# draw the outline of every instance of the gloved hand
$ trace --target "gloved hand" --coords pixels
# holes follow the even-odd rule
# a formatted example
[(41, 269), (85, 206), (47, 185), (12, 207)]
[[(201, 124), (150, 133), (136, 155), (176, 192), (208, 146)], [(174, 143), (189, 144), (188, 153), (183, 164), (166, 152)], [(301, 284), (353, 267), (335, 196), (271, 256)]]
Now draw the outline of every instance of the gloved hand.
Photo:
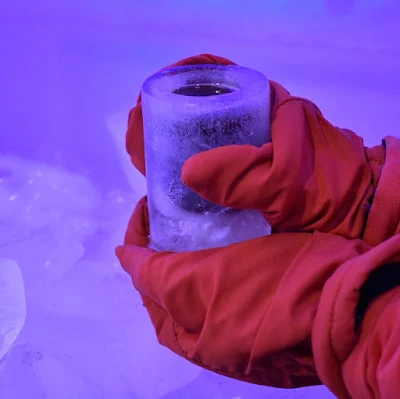
[[(209, 201), (225, 206), (244, 209), (256, 209), (262, 211), (270, 224), (277, 232), (312, 231), (330, 232), (349, 238), (359, 238), (364, 234), (370, 209), (385, 157), (385, 149), (382, 145), (371, 149), (364, 148), (363, 140), (353, 132), (335, 127), (325, 119), (318, 108), (308, 100), (292, 96), (280, 85), (271, 80), (271, 128), (272, 142), (260, 148), (249, 145), (223, 147), (197, 154), (186, 162), (182, 172), (182, 179), (185, 184)], [(140, 96), (137, 105), (130, 113), (127, 137), (127, 149), (135, 166), (144, 174), (144, 152), (141, 102)], [(214, 63), (228, 65), (234, 63), (219, 57), (204, 55), (183, 60), (175, 65)], [(374, 232), (370, 238), (374, 242), (375, 231), (386, 231), (375, 227), (374, 223), (380, 225), (380, 221), (376, 220), (371, 227)], [(381, 203), (377, 211), (381, 214), (385, 210)]]
[[(147, 249), (149, 230), (145, 199), (140, 202), (129, 224), (125, 245), (117, 249), (119, 259), (140, 293), (154, 325), (160, 342), (188, 360), (219, 373), (247, 381), (280, 387), (292, 387), (318, 384), (321, 380), (340, 398), (390, 398), (395, 397), (385, 379), (399, 374), (398, 358), (394, 356), (392, 362), (387, 361), (387, 353), (395, 354), (397, 328), (396, 301), (387, 302), (385, 298), (397, 295), (397, 289), (376, 298), (376, 304), (366, 312), (360, 338), (355, 326), (356, 310), (360, 305), (359, 292), (371, 272), (389, 261), (396, 261), (400, 248), (399, 236), (377, 245), (400, 231), (400, 146), (398, 138), (388, 137), (381, 146), (371, 149), (363, 148), (362, 140), (351, 132), (335, 128), (325, 121), (315, 106), (305, 100), (293, 98), (280, 86), (271, 81), (272, 143), (261, 148), (231, 146), (199, 154), (188, 161), (183, 171), (183, 181), (207, 199), (224, 205), (260, 209), (277, 231), (330, 231), (343, 236), (319, 233), (282, 233), (223, 248), (178, 254), (160, 253)], [(128, 151), (135, 166), (144, 174), (143, 127), (140, 101), (131, 112), (127, 137)], [(278, 147), (276, 137), (281, 135), (295, 141), (297, 145), (293, 163)], [(201, 56), (183, 60), (180, 64), (207, 63), (230, 63), (217, 57)], [(211, 191), (204, 182), (211, 178), (216, 179)], [(372, 390), (357, 397), (363, 384)], [(348, 240), (344, 237), (363, 237), (363, 241)], [(232, 159), (236, 162), (227, 167), (226, 157)], [(293, 151), (292, 145), (288, 142), (287, 151)], [(376, 351), (375, 342), (383, 345)], [(367, 341), (370, 336), (376, 337), (375, 341)], [(280, 148), (286, 143), (278, 139)], [(299, 157), (299, 147), (305, 156)], [(374, 330), (375, 320), (379, 326)], [(391, 328), (389, 337), (387, 325)]]
[(117, 255), (125, 271), (131, 275), (134, 285), (141, 295), (156, 331), (160, 343), (200, 366), (234, 378), (256, 383), (286, 388), (320, 384), (315, 371), (310, 339), (312, 324), (324, 284), (340, 265), (367, 250), (368, 246), (357, 240), (351, 241), (335, 235), (319, 233), (287, 233), (277, 234), (223, 248), (181, 253), (156, 252), (147, 248), (149, 235), (146, 197), (139, 202), (130, 221), (124, 246), (117, 248)]
[[(366, 399), (395, 399), (400, 386), (396, 385), (400, 371), (400, 352), (397, 348), (400, 336), (399, 289), (377, 297), (379, 302), (366, 311), (366, 300), (386, 291), (367, 283), (370, 273), (384, 264), (400, 258), (400, 235), (372, 249), (361, 240), (349, 240), (339, 236), (325, 233), (281, 233), (223, 248), (183, 253), (158, 253), (147, 248), (149, 232), (146, 197), (138, 204), (129, 224), (125, 245), (117, 249), (117, 254), (124, 269), (130, 274), (154, 325), (159, 342), (179, 355), (200, 366), (230, 377), (254, 383), (284, 388), (291, 388), (324, 383), (341, 399)], [(400, 283), (400, 272), (393, 276), (390, 289)], [(360, 338), (356, 324), (366, 312)], [(373, 387), (374, 394), (369, 393), (368, 387)], [(398, 391), (390, 391), (392, 385)]]

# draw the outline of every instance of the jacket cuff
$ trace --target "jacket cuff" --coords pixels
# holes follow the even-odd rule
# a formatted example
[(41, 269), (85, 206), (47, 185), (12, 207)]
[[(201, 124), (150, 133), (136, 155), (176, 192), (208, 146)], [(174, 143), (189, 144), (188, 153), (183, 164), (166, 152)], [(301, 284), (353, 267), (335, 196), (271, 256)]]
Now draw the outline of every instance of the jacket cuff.
[(374, 246), (379, 244), (396, 234), (400, 232), (400, 139), (388, 136), (383, 141), (383, 145), (386, 150), (384, 162), (381, 171), (381, 173), (366, 223), (363, 239), (369, 245)]
[(334, 394), (342, 399), (350, 399), (342, 374), (342, 365), (357, 344), (359, 337), (359, 333), (357, 329), (356, 316), (360, 300), (360, 295), (370, 275), (384, 265), (400, 261), (400, 235), (390, 239), (361, 255), (348, 261), (339, 267), (327, 282), (323, 289), (312, 329), (312, 345), (316, 369), (322, 381)]

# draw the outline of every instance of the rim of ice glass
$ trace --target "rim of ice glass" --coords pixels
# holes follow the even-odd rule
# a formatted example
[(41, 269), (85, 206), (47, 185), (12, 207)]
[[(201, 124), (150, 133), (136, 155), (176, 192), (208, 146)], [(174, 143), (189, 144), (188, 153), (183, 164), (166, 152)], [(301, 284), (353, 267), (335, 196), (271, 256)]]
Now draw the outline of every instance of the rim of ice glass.
[[(191, 103), (197, 104), (215, 102), (223, 102), (229, 98), (229, 102), (237, 100), (243, 101), (254, 96), (258, 96), (263, 89), (269, 90), (269, 82), (266, 76), (260, 72), (250, 68), (235, 65), (200, 64), (196, 65), (190, 65), (170, 67), (162, 70), (150, 76), (144, 83), (142, 87), (142, 93), (155, 99), (173, 101), (174, 103), (181, 102), (186, 104)], [(198, 76), (198, 80), (202, 77), (201, 73), (203, 72), (203, 79), (214, 72), (215, 76), (224, 77), (218, 82), (207, 80), (201, 81), (194, 80), (189, 84), (193, 85), (198, 84), (208, 84), (215, 85), (219, 84), (234, 90), (233, 92), (209, 96), (189, 96), (173, 93), (173, 91), (185, 86), (181, 83), (192, 76)]]

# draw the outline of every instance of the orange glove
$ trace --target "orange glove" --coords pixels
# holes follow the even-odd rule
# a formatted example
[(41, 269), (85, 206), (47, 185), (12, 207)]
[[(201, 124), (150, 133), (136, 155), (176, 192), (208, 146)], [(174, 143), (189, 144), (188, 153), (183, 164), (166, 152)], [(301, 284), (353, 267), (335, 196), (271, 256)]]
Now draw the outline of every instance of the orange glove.
[[(271, 81), (271, 130), (272, 142), (260, 148), (249, 145), (222, 147), (198, 154), (188, 160), (183, 169), (182, 176), (183, 182), (207, 200), (222, 205), (236, 208), (261, 210), (272, 227), (278, 232), (313, 231), (331, 232), (349, 238), (360, 238), (363, 233), (386, 152), (383, 146), (365, 149), (361, 138), (349, 130), (336, 128), (327, 121), (316, 106), (307, 100), (292, 96), (280, 85)], [(144, 174), (144, 151), (141, 100), (139, 96), (138, 104), (130, 113), (127, 137), (127, 149), (135, 166)], [(179, 61), (176, 65), (212, 63), (227, 65), (234, 63), (219, 57), (203, 55)], [(377, 211), (380, 215), (384, 210), (382, 204)], [(371, 226), (374, 232), (381, 229)], [(400, 210), (396, 220), (400, 221)]]
[[(130, 221), (125, 245), (116, 250), (123, 267), (131, 276), (136, 289), (140, 292), (157, 334), (160, 343), (195, 364), (224, 375), (249, 382), (284, 388), (291, 388), (325, 383), (339, 398), (368, 399), (391, 399), (390, 386), (386, 382), (392, 377), (395, 388), (400, 370), (400, 353), (397, 349), (400, 336), (400, 315), (396, 308), (400, 302), (390, 303), (387, 298), (395, 298), (400, 301), (399, 289), (380, 297), (378, 303), (367, 312), (360, 339), (356, 327), (356, 314), (361, 318), (365, 313), (366, 302), (400, 283), (400, 272), (389, 281), (389, 285), (371, 285), (370, 273), (381, 265), (400, 258), (400, 235), (372, 249), (360, 240), (351, 240), (325, 233), (281, 233), (219, 249), (180, 253), (161, 253), (145, 248), (148, 244), (147, 202), (145, 197), (139, 203)], [(369, 396), (367, 387), (374, 386), (377, 393)], [(397, 357), (392, 364), (389, 357), (393, 352)], [(379, 331), (375, 321), (380, 318)]]

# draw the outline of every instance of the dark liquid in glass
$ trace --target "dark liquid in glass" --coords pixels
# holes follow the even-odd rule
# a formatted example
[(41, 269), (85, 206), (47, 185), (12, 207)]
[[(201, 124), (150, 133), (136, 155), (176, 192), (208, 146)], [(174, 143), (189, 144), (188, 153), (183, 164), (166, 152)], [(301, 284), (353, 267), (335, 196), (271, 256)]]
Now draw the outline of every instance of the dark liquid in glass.
[(235, 91), (225, 86), (206, 84), (205, 85), (199, 84), (184, 86), (174, 91), (172, 93), (187, 96), (196, 96), (200, 97), (220, 95), (225, 94), (229, 94)]

